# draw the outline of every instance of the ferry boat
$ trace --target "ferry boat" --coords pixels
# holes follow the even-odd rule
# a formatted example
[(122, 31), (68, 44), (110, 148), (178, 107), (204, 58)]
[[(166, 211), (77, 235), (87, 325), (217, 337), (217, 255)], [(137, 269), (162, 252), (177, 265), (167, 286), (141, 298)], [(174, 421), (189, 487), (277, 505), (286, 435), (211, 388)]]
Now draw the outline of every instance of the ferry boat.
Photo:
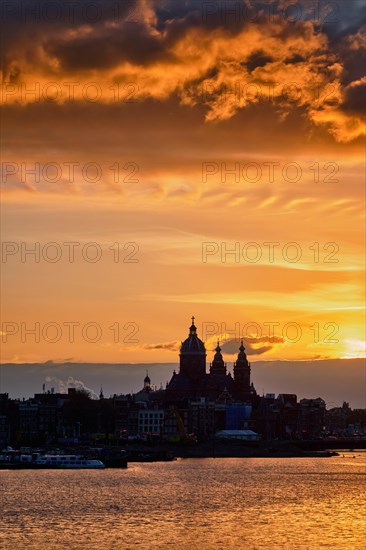
[(42, 454), (32, 455), (26, 455), (22, 454), (18, 455), (0, 455), (0, 469), (10, 469), (14, 470), (27, 469), (104, 469), (105, 465), (102, 461), (94, 459), (88, 459), (78, 455), (46, 455)]
[(93, 459), (87, 459), (83, 457), (75, 455), (40, 455), (35, 461), (35, 465), (47, 468), (76, 469), (101, 469), (105, 468), (105, 464), (99, 460)]

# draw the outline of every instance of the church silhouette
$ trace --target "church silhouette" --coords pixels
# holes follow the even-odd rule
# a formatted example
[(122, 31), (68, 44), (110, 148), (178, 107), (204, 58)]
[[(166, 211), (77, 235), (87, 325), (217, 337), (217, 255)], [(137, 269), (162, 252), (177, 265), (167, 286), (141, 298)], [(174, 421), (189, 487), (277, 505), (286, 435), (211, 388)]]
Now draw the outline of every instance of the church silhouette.
[(226, 400), (233, 400), (251, 404), (256, 395), (256, 391), (250, 379), (251, 367), (246, 355), (242, 340), (239, 349), (239, 353), (233, 369), (234, 376), (227, 372), (227, 366), (224, 361), (218, 340), (213, 360), (209, 368), (209, 373), (206, 372), (206, 359), (207, 355), (204, 342), (198, 338), (194, 317), (192, 317), (192, 324), (189, 329), (188, 338), (182, 342), (180, 350), (180, 364), (179, 373), (174, 372), (172, 377), (166, 388), (166, 400), (172, 402), (188, 399), (196, 399), (203, 397), (218, 401), (225, 396)]

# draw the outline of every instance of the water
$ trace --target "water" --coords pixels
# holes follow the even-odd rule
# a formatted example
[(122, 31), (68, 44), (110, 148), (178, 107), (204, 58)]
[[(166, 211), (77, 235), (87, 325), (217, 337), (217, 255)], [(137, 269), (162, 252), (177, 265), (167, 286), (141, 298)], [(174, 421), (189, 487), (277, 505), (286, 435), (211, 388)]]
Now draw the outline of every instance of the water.
[(216, 549), (299, 549), (366, 550), (365, 454), (356, 452), (333, 458), (223, 459), (192, 459), (166, 463), (131, 464), (127, 470), (81, 471), (0, 471), (0, 549), (99, 549)]

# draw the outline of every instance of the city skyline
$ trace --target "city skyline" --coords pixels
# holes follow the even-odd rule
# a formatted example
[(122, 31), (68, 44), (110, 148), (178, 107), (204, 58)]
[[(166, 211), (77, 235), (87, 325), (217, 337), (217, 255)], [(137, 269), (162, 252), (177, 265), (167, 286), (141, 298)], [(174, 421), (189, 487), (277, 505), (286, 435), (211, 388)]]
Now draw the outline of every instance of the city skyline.
[[(165, 385), (172, 371), (178, 366), (178, 362), (173, 363), (137, 363), (133, 364), (113, 363), (46, 363), (16, 364), (4, 364), (0, 378), (0, 391), (8, 393), (13, 398), (26, 398), (41, 391), (44, 383), (47, 392), (53, 387), (56, 391), (67, 392), (68, 387), (87, 388), (96, 398), (102, 386), (106, 395), (137, 393), (140, 389), (147, 369), (152, 379), (152, 385), (158, 388)], [(363, 386), (358, 383), (365, 377), (364, 361), (360, 359), (348, 359), (339, 364), (340, 360), (331, 361), (327, 360), (319, 360), (314, 373), (312, 362), (270, 362), (258, 361), (253, 363), (253, 380), (261, 395), (267, 393), (291, 393), (303, 397), (323, 397), (327, 403), (339, 406), (346, 400), (354, 408), (365, 408), (365, 395)], [(338, 384), (329, 387), (330, 378), (338, 380)], [(232, 371), (232, 364), (228, 364), (228, 370)], [(308, 376), (310, 368), (312, 376)], [(346, 377), (343, 369), (347, 369)]]
[[(226, 361), (233, 356), (224, 352), (228, 343), (230, 351), (235, 348), (235, 358), (242, 342), (252, 368), (252, 379), (259, 395), (270, 393), (296, 394), (300, 397), (323, 397), (330, 406), (339, 405), (345, 400), (356, 408), (365, 408), (365, 394), (362, 386), (356, 382), (365, 378), (365, 364), (363, 359), (324, 360), (320, 359), (315, 362), (303, 361), (251, 361), (251, 352), (250, 341), (233, 339), (220, 344), (218, 339), (213, 349), (211, 338), (209, 347), (205, 341), (205, 372), (209, 372), (218, 346), (223, 358), (227, 373), (234, 374), (235, 361)], [(42, 386), (46, 392), (53, 388), (55, 392), (67, 393), (68, 388), (85, 389), (94, 398), (98, 398), (100, 387), (106, 395), (136, 393), (141, 390), (143, 377), (149, 371), (153, 387), (166, 389), (172, 371), (178, 368), (178, 353), (182, 350), (183, 341), (177, 340), (176, 362), (123, 364), (59, 362), (50, 360), (44, 363), (22, 364), (3, 364), (0, 370), (0, 392), (8, 392), (12, 398), (28, 397), (33, 393), (39, 393)], [(331, 378), (333, 382), (333, 388), (328, 384)]]

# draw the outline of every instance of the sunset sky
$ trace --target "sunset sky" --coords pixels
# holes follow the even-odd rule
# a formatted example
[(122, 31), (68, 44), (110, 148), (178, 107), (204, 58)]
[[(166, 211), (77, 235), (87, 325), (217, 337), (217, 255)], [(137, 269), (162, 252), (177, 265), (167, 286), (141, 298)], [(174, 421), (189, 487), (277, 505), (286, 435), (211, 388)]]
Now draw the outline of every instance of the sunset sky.
[[(366, 27), (363, 1), (309, 2), (199, 2), (195, 0), (78, 1), (72, 12), (69, 3), (31, 0), (5, 8), (1, 16), (8, 26), (3, 38), (2, 105), (2, 363), (80, 362), (85, 363), (175, 363), (194, 314), (200, 337), (206, 341), (209, 362), (218, 337), (223, 343), (225, 358), (231, 366), (242, 336), (251, 361), (312, 361), (365, 357), (364, 166), (364, 125)], [(25, 332), (39, 322), (39, 338)], [(333, 384), (343, 384), (338, 374)]]

